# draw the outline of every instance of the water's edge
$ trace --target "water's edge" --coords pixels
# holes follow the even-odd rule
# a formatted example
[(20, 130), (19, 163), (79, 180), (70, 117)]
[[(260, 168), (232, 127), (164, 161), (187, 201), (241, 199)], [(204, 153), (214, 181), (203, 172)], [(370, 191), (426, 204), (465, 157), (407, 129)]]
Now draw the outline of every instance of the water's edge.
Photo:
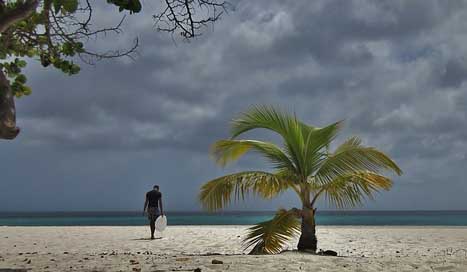
[[(318, 211), (316, 219), (318, 225), (353, 226), (467, 226), (467, 211)], [(141, 212), (0, 212), (0, 226), (137, 226), (147, 224), (147, 219), (143, 216)], [(229, 212), (220, 213), (188, 212), (167, 212), (169, 225), (252, 225), (270, 219), (274, 216), (274, 212)]]

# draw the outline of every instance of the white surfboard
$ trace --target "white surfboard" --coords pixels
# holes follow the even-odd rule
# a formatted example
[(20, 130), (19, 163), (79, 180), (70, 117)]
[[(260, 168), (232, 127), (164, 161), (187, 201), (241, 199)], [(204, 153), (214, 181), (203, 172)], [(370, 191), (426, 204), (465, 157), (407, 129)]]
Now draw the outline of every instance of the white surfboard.
[(158, 217), (155, 222), (155, 229), (160, 232), (162, 232), (166, 229), (167, 225), (167, 217), (164, 215)]

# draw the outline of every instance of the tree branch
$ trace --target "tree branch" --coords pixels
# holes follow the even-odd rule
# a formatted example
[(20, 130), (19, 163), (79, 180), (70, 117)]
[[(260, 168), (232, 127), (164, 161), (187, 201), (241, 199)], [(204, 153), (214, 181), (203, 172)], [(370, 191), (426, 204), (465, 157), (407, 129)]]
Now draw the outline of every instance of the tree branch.
[(29, 0), (20, 5), (19, 3), (18, 7), (10, 11), (4, 12), (0, 18), (0, 33), (2, 33), (7, 30), (10, 26), (30, 16), (35, 10), (38, 6), (39, 2), (39, 0)]

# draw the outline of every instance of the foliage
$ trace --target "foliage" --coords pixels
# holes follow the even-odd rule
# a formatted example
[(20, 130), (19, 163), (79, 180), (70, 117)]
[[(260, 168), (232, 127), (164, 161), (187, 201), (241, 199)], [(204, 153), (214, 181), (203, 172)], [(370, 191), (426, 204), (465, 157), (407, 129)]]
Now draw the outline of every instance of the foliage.
[[(341, 121), (322, 128), (308, 125), (299, 120), (295, 116), (268, 106), (256, 106), (242, 114), (232, 122), (231, 139), (217, 141), (212, 147), (211, 151), (217, 162), (223, 166), (238, 159), (249, 151), (257, 152), (270, 161), (275, 169), (275, 173), (251, 171), (228, 175), (209, 181), (201, 187), (200, 200), (207, 210), (217, 210), (225, 207), (234, 200), (240, 200), (251, 191), (262, 198), (270, 199), (289, 189), (296, 192), (304, 208), (311, 210), (319, 197), (324, 196), (330, 204), (340, 208), (360, 205), (365, 197), (372, 199), (375, 193), (381, 190), (390, 190), (393, 181), (379, 173), (383, 171), (391, 171), (398, 175), (402, 174), (401, 169), (387, 155), (373, 147), (363, 146), (359, 137), (351, 137), (339, 146), (333, 153), (328, 149), (342, 127)], [(280, 216), (284, 216), (283, 211), (270, 221), (264, 222), (252, 228), (245, 241), (247, 246), (253, 247), (253, 252), (277, 253), (286, 238), (291, 238), (294, 225)], [(266, 129), (278, 134), (282, 139), (282, 145), (254, 140), (239, 140), (235, 138), (252, 129)], [(284, 234), (288, 225), (292, 229), (290, 233)], [(286, 221), (291, 224), (279, 224)]]
[[(19, 134), (19, 129), (16, 125), (15, 97), (31, 94), (31, 88), (26, 85), (27, 79), (23, 71), (28, 60), (33, 59), (40, 61), (43, 67), (51, 66), (69, 75), (77, 74), (80, 70), (80, 66), (74, 61), (78, 58), (85, 63), (94, 64), (97, 60), (127, 56), (131, 58), (138, 45), (138, 38), (131, 47), (123, 50), (114, 49), (103, 52), (92, 52), (84, 45), (88, 40), (113, 33), (119, 35), (124, 17), (115, 25), (107, 28), (93, 29), (93, 4), (101, 1), (76, 0), (0, 0), (0, 139), (13, 139)], [(160, 2), (162, 6), (161, 12), (153, 15), (158, 30), (173, 33), (180, 31), (180, 35), (186, 40), (199, 36), (204, 28), (210, 23), (217, 21), (226, 9), (227, 3), (221, 0), (165, 0)], [(142, 0), (107, 0), (106, 3), (117, 7), (120, 12), (127, 11), (131, 14), (140, 12), (142, 8)]]
[[(89, 51), (84, 46), (84, 42), (93, 37), (111, 32), (118, 33), (120, 24), (113, 27), (95, 30), (91, 29), (92, 6), (87, 2), (81, 5), (78, 0), (44, 0), (42, 4), (34, 8), (28, 17), (15, 23), (2, 32), (0, 38), (0, 67), (10, 79), (11, 86), (14, 96), (19, 97), (31, 94), (31, 88), (25, 85), (26, 79), (23, 69), (26, 65), (26, 59), (37, 59), (43, 67), (51, 66), (69, 75), (77, 74), (80, 70), (80, 66), (74, 62), (74, 57), (77, 56), (90, 63), (92, 58), (110, 58), (130, 55), (136, 47), (136, 43), (132, 48), (122, 51), (111, 51), (102, 53)], [(22, 1), (7, 2), (1, 13), (6, 15), (22, 8), (28, 2)]]
[(291, 238), (300, 233), (300, 224), (295, 210), (288, 210), (280, 209), (272, 219), (258, 224), (249, 228), (249, 232), (244, 241), (245, 248), (253, 247), (252, 253), (257, 254), (273, 254), (280, 253), (287, 241)]

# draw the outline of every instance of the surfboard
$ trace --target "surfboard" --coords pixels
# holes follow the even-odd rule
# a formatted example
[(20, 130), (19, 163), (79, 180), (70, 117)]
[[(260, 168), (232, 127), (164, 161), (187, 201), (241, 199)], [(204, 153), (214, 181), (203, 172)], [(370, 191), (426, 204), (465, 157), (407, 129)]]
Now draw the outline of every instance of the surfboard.
[(155, 222), (155, 229), (160, 232), (164, 231), (166, 229), (167, 225), (167, 217), (163, 215), (158, 217)]

